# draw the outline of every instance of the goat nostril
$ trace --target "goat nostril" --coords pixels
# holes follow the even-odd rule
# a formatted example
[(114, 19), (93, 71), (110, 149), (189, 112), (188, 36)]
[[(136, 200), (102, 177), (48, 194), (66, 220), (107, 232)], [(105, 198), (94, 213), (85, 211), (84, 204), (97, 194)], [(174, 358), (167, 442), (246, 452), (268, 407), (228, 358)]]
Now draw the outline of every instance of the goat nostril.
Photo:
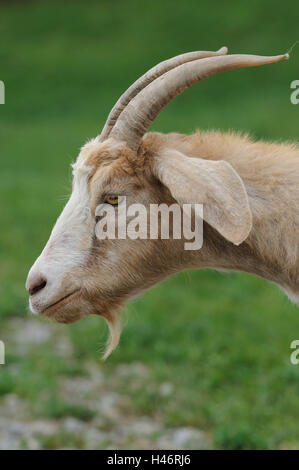
[(33, 295), (44, 288), (46, 286), (47, 282), (47, 281), (43, 279), (39, 284), (35, 284), (33, 287), (29, 288), (29, 294), (32, 295)]

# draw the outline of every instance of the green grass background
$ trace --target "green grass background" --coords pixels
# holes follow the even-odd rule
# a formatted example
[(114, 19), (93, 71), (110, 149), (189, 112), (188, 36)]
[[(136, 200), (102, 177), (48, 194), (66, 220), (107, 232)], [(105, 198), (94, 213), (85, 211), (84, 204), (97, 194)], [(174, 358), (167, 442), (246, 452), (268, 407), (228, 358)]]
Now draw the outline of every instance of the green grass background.
[[(138, 0), (88, 1), (0, 2), (0, 79), (6, 83), (6, 104), (0, 107), (0, 138), (1, 152), (0, 193), (1, 215), (0, 248), (0, 340), (12, 316), (27, 316), (29, 322), (37, 321), (27, 314), (27, 297), (24, 287), (27, 271), (47, 240), (50, 231), (70, 192), (70, 163), (75, 159), (81, 145), (101, 130), (108, 112), (120, 94), (145, 70), (161, 60), (190, 50), (215, 49), (226, 44), (232, 53), (282, 54), (299, 38), (298, 27), (299, 4), (290, 1), (280, 2), (253, 0), (246, 2), (153, 0), (148, 2)], [(205, 270), (177, 275), (130, 303), (126, 315), (126, 324), (119, 348), (103, 366), (110, 375), (118, 364), (139, 360), (151, 368), (149, 386), (134, 392), (135, 413), (162, 415), (168, 426), (193, 426), (210, 433), (215, 449), (299, 447), (299, 366), (290, 365), (290, 342), (299, 337), (299, 313), (277, 288), (263, 280), (244, 274), (225, 274)], [(236, 70), (210, 79), (185, 92), (166, 108), (152, 126), (153, 130), (190, 132), (198, 128), (236, 129), (249, 132), (257, 138), (297, 140), (299, 107), (290, 104), (290, 82), (299, 78), (298, 63), (299, 47), (293, 51), (290, 61), (254, 69)], [(50, 390), (55, 399), (58, 378), (63, 374), (84, 373), (84, 360), (99, 360), (99, 347), (104, 341), (104, 322), (97, 318), (86, 318), (73, 326), (60, 326), (74, 344), (75, 357), (71, 369), (55, 356), (55, 350), (39, 346), (29, 355), (21, 357), (8, 349), (8, 361), (19, 363), (19, 372), (17, 376), (0, 366), (0, 395), (13, 392), (30, 400), (33, 415), (61, 416), (58, 403), (38, 406), (38, 397), (43, 390)], [(163, 380), (175, 383), (175, 397), (162, 399), (155, 389)], [(65, 396), (65, 406), (70, 414), (80, 415), (80, 410), (69, 407)]]

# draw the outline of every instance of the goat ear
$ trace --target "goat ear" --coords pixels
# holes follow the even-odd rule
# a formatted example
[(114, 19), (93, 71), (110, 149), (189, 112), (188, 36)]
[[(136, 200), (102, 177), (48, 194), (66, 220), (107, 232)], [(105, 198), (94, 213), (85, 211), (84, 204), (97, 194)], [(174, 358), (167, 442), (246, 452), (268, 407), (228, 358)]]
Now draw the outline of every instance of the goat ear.
[(250, 232), (252, 225), (252, 216), (245, 187), (243, 181), (230, 164), (224, 161), (214, 161), (188, 157), (178, 151), (168, 150), (155, 159), (153, 171), (156, 176), (169, 190), (174, 199), (181, 205), (188, 203), (203, 205), (203, 217), (205, 221), (218, 231), (221, 235), (234, 244), (238, 245), (246, 239)]

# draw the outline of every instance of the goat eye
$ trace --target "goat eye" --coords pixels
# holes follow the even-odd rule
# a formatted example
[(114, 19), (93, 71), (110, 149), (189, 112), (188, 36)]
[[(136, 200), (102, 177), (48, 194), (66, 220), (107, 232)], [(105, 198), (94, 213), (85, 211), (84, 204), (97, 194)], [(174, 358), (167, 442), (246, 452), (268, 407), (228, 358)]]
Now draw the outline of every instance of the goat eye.
[(115, 206), (119, 205), (118, 204), (119, 197), (117, 196), (111, 195), (109, 195), (105, 197), (105, 201), (104, 202), (111, 205)]

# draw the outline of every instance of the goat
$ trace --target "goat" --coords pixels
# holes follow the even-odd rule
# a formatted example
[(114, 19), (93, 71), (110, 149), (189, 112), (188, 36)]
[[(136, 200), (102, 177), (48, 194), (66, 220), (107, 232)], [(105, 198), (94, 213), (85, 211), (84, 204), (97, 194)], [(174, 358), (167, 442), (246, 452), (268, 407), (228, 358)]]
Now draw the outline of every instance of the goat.
[[(255, 142), (245, 135), (212, 131), (200, 132), (191, 135), (146, 133), (148, 128), (164, 106), (185, 89), (211, 75), (235, 68), (262, 65), (288, 58), (287, 54), (279, 56), (227, 55), (227, 48), (222, 48), (216, 52), (202, 51), (183, 54), (157, 65), (140, 78), (122, 95), (113, 108), (100, 135), (83, 146), (73, 168), (73, 187), (71, 196), (55, 225), (46, 246), (30, 270), (26, 284), (30, 297), (30, 310), (64, 323), (70, 323), (88, 314), (100, 314), (108, 323), (110, 333), (105, 357), (117, 346), (120, 334), (120, 309), (128, 299), (178, 271), (203, 267), (208, 268), (243, 271), (255, 274), (277, 284), (294, 300), (299, 300), (299, 210), (299, 149), (297, 144)], [(194, 251), (184, 250), (184, 239), (111, 239), (99, 240), (95, 235), (97, 220), (96, 209), (99, 204), (115, 206), (120, 195), (125, 195), (130, 204), (138, 202), (148, 207), (151, 203), (171, 205), (176, 202), (182, 205), (189, 202), (203, 204), (204, 239), (202, 249)]]

